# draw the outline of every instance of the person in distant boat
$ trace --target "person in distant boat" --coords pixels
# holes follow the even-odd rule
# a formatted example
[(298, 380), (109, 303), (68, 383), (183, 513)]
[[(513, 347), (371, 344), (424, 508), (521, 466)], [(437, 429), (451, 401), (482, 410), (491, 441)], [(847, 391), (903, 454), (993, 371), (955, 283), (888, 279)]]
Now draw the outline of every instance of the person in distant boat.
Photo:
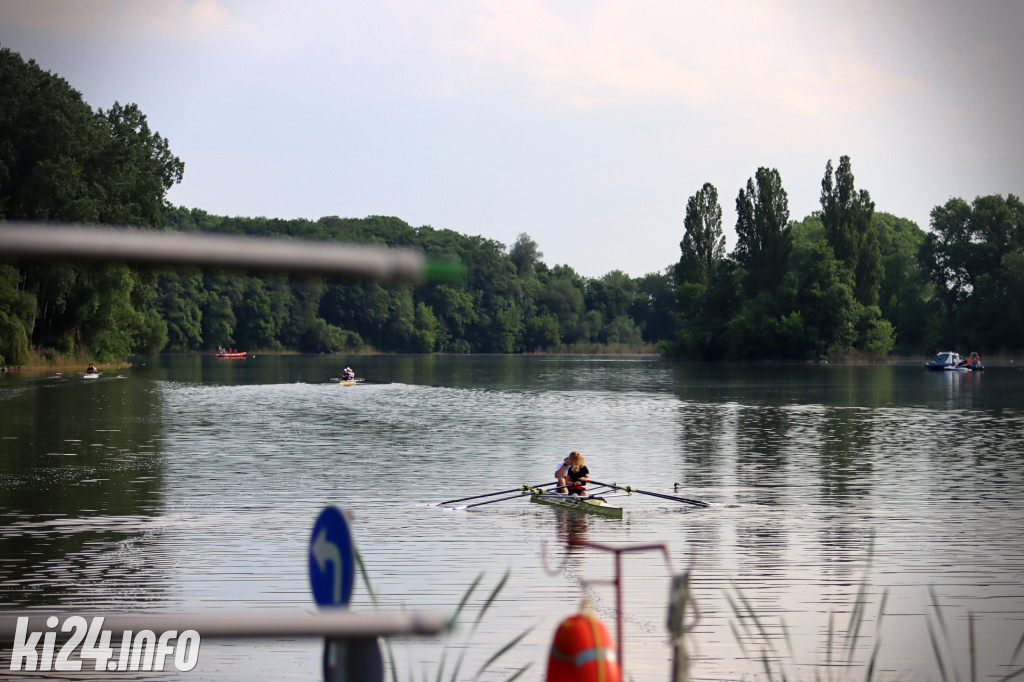
[(94, 364), (90, 363), (86, 370), (85, 371), (86, 374), (94, 374), (98, 372), (98, 371)]
[(559, 492), (577, 496), (586, 496), (586, 485), (590, 479), (590, 474), (585, 462), (584, 456), (579, 451), (572, 451), (555, 473)]
[(348, 381), (355, 380), (355, 373), (353, 369), (349, 367), (345, 367), (342, 373), (342, 380)]

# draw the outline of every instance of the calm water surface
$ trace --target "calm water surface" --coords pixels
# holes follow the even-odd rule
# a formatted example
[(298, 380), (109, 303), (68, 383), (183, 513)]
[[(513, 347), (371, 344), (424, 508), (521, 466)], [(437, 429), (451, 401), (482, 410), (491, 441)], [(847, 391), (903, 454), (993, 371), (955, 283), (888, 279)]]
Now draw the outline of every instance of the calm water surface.
[[(482, 572), (484, 581), (470, 603), (466, 627), (442, 642), (395, 642), (392, 647), (401, 679), (433, 679), (442, 658), (465, 654), (464, 680), (515, 635), (530, 634), (480, 679), (501, 681), (522, 665), (533, 664), (523, 679), (542, 679), (553, 630), (586, 597), (614, 633), (613, 558), (605, 551), (566, 544), (570, 538), (615, 547), (665, 544), (668, 560), (656, 551), (623, 554), (625, 665), (634, 680), (668, 680), (672, 653), (665, 624), (671, 575), (688, 570), (699, 616), (687, 641), (692, 679), (765, 679), (763, 656), (777, 679), (861, 679), (877, 645), (876, 679), (939, 680), (932, 629), (949, 679), (971, 679), (968, 621), (974, 619), (977, 679), (997, 678), (1024, 667), (1024, 655), (1012, 656), (1024, 632), (1024, 372), (1010, 365), (972, 374), (926, 372), (922, 362), (901, 366), (683, 366), (649, 358), (505, 357), (260, 357), (239, 362), (173, 355), (96, 381), (4, 375), (0, 383), (0, 609), (116, 611), (281, 608), (313, 610), (307, 572), (308, 536), (319, 510), (331, 503), (347, 510), (381, 608), (454, 611), (470, 583)], [(580, 517), (516, 499), (459, 512), (428, 505), (441, 500), (550, 481), (556, 464), (573, 448), (585, 453), (595, 479), (697, 498), (715, 503), (705, 510), (640, 495), (615, 500), (627, 509), (623, 520)], [(181, 676), (196, 680), (319, 680), (319, 642), (204, 643), (198, 668)], [(509, 581), (472, 636), (468, 626), (506, 570)], [(369, 381), (354, 388), (329, 383), (347, 362)], [(352, 607), (373, 609), (367, 588), (358, 582)], [(860, 603), (864, 615), (857, 639), (844, 639)]]

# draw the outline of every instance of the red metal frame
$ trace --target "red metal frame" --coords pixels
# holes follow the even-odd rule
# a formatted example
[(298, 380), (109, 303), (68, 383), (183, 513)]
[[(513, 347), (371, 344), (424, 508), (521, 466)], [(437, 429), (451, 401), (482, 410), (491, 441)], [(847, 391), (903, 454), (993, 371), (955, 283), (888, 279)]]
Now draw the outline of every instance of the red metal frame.
[(621, 555), (628, 552), (633, 552), (661, 550), (671, 573), (672, 564), (666, 544), (658, 544), (623, 546), (614, 546), (591, 542), (572, 537), (568, 541), (568, 545), (587, 547), (615, 554), (615, 577), (611, 580), (581, 580), (581, 584), (585, 585), (602, 584), (609, 584), (615, 586), (616, 602), (616, 639), (617, 653), (620, 669), (624, 676), (625, 667), (623, 662), (624, 656), (622, 639), (623, 635), (622, 619), (623, 615), (622, 600), (622, 568)]

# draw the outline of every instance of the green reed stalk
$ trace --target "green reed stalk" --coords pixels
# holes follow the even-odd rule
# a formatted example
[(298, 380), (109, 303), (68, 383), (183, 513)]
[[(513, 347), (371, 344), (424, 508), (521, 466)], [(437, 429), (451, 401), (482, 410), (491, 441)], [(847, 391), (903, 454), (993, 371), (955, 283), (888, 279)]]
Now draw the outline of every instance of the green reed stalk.
[[(471, 638), (505, 586), (510, 576), (508, 569), (489, 595), (475, 618), (450, 678), (451, 682), (456, 682)], [(445, 634), (450, 634), (454, 629), (455, 624), (484, 578), (482, 571), (468, 586), (448, 623)], [(532, 631), (531, 627), (503, 646), (484, 663), (473, 678), (475, 680), (503, 655), (520, 643)], [(353, 553), (357, 570), (366, 586), (371, 602), (376, 609), (379, 605), (379, 601), (370, 581), (365, 565), (359, 552), (356, 549)], [(384, 647), (391, 672), (391, 682), (400, 682), (398, 671), (393, 649), (388, 639), (384, 639)], [(449, 649), (447, 644), (441, 652), (441, 657), (435, 678), (436, 682), (442, 682), (448, 658)], [(520, 677), (531, 667), (533, 663), (528, 663), (513, 674), (506, 682), (512, 682)], [(424, 668), (422, 679), (426, 682), (430, 676)], [(408, 680), (415, 681), (415, 673), (409, 673)]]

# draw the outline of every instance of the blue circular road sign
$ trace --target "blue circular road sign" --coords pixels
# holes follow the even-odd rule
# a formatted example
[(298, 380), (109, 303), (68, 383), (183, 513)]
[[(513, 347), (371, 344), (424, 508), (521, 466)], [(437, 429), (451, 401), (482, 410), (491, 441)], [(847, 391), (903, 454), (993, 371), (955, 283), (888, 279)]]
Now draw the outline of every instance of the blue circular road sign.
[(350, 530), (342, 512), (337, 507), (327, 506), (320, 514), (313, 528), (310, 540), (309, 555), (309, 572), (313, 597), (319, 606), (341, 606), (349, 603), (354, 582), (354, 568), (353, 545)]

